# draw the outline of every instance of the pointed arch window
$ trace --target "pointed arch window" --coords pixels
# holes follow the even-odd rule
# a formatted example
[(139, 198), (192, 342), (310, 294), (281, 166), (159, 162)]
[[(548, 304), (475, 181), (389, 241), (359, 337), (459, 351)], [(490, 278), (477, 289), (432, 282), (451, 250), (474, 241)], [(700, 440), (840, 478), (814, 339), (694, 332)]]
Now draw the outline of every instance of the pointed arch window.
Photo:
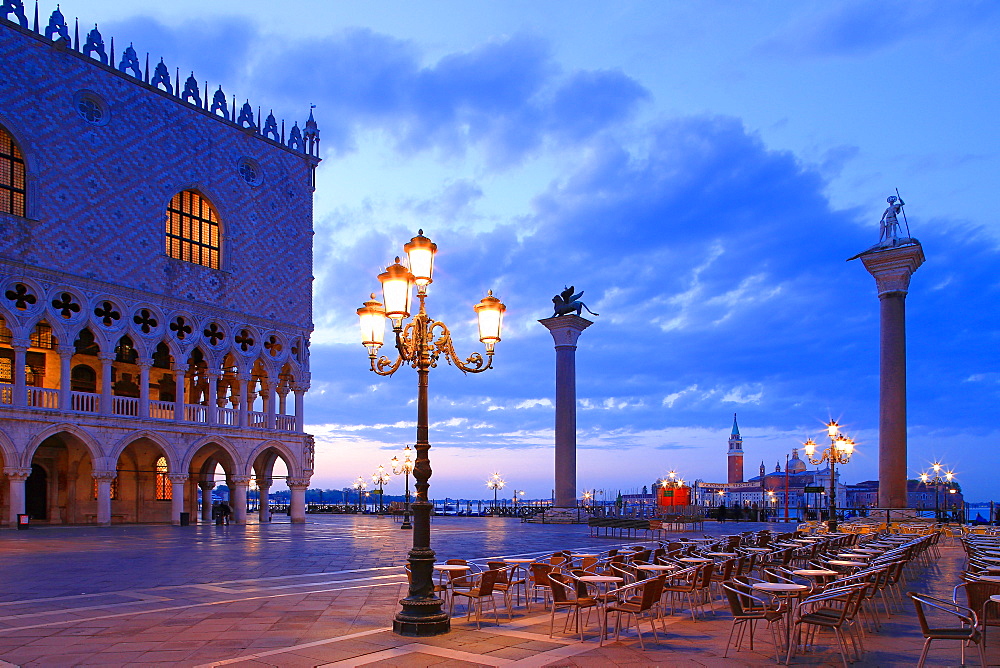
[(170, 257), (215, 269), (220, 269), (220, 251), (221, 245), (219, 221), (217, 213), (209, 200), (194, 190), (186, 190), (176, 194), (168, 205), (166, 227), (166, 252)]
[(0, 127), (0, 212), (11, 214), (22, 217), (26, 216), (26, 203), (25, 166), (23, 155), (10, 134)]
[(155, 500), (168, 500), (172, 499), (172, 487), (167, 477), (168, 467), (166, 457), (162, 456), (155, 461)]

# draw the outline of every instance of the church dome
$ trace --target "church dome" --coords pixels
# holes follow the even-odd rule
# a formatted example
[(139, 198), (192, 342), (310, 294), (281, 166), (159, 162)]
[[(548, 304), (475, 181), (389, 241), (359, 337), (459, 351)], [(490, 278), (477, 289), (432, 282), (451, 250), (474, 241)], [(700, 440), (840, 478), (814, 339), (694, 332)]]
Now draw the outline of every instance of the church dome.
[(799, 457), (797, 448), (792, 450), (792, 456), (788, 464), (788, 473), (795, 474), (805, 472), (807, 469), (807, 465)]

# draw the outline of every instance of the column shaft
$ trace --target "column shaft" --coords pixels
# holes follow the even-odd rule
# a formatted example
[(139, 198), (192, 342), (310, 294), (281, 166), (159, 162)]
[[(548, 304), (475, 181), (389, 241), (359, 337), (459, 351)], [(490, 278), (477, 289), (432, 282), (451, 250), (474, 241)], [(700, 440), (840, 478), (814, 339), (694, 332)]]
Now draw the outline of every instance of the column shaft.
[(64, 411), (71, 410), (72, 406), (71, 381), (73, 350), (60, 350), (60, 409)]
[(556, 346), (556, 391), (555, 414), (555, 507), (572, 507), (576, 505), (576, 383), (575, 356), (576, 350), (575, 346)]
[(891, 292), (880, 295), (880, 406), (879, 429), (879, 507), (903, 508), (908, 506), (906, 482), (907, 444), (906, 393), (905, 292)]

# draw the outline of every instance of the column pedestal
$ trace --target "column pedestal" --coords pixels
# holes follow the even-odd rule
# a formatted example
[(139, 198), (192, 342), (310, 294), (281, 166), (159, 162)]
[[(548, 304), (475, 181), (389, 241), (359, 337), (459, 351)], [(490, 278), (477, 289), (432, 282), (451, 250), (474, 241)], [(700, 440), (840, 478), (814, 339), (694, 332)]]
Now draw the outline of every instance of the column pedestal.
[(230, 504), (233, 512), (233, 521), (237, 524), (247, 524), (247, 492), (250, 480), (249, 476), (233, 476), (231, 479), (232, 483)]
[(201, 521), (207, 524), (212, 523), (212, 491), (216, 485), (212, 482), (203, 481), (198, 483), (201, 493)]
[(309, 483), (308, 479), (288, 479), (287, 483), (291, 493), (290, 498), (290, 519), (291, 523), (305, 523), (305, 494)]
[(575, 354), (580, 334), (593, 322), (581, 317), (572, 315), (563, 315), (538, 321), (550, 331), (554, 341), (556, 354), (555, 449), (555, 493), (554, 506), (558, 508), (577, 508), (576, 480), (576, 385)]
[(171, 523), (176, 526), (181, 524), (181, 513), (184, 512), (185, 500), (184, 496), (185, 484), (189, 478), (188, 474), (168, 474), (167, 478), (171, 484)]
[(904, 508), (908, 506), (907, 487), (906, 345), (905, 338), (905, 301), (911, 276), (924, 261), (924, 253), (918, 241), (907, 245), (869, 250), (859, 256), (865, 267), (875, 277), (880, 306), (880, 387), (879, 410), (879, 508)]
[(9, 522), (9, 526), (16, 527), (17, 523), (18, 515), (25, 513), (25, 481), (30, 476), (31, 468), (16, 468), (10, 467), (3, 470), (8, 479)]

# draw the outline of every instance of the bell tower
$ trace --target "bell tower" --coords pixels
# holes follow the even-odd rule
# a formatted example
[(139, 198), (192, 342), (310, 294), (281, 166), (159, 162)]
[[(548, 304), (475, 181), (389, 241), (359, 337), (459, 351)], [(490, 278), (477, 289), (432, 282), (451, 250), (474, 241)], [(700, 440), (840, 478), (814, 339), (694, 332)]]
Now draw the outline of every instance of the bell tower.
[(743, 458), (742, 439), (740, 435), (735, 412), (731, 435), (728, 442), (729, 446), (728, 455), (728, 483), (734, 483), (743, 482)]

